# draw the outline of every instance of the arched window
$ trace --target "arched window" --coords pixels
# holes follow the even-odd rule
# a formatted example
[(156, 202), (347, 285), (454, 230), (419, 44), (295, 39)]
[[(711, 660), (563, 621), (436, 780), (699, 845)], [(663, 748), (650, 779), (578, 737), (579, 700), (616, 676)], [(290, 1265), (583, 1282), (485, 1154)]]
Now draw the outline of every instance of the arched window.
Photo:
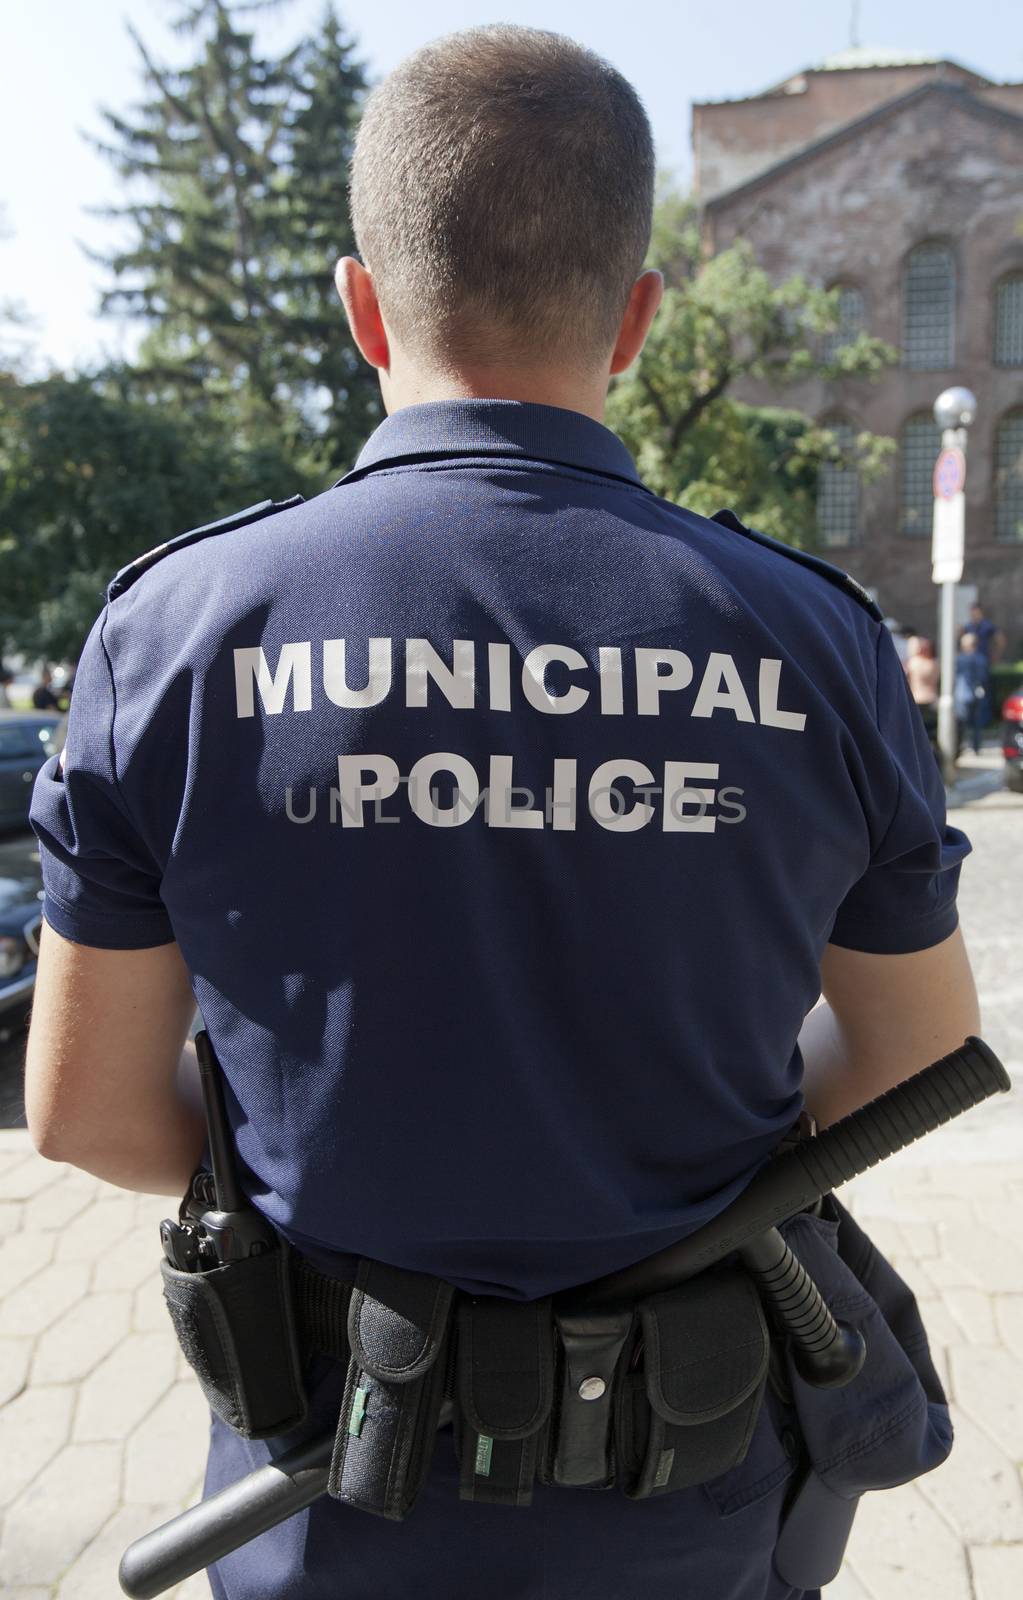
[(930, 538), (933, 524), (933, 472), (941, 444), (941, 431), (929, 412), (921, 412), (907, 420), (903, 428), (901, 444), (901, 503), (900, 526), (902, 533), (911, 537)]
[[(860, 541), (860, 491), (859, 474), (855, 467), (847, 467), (835, 462), (825, 462), (819, 468), (817, 486), (817, 527), (819, 542), (826, 547), (853, 544)], [(852, 455), (855, 438), (854, 428), (847, 422), (834, 419), (822, 423), (833, 433), (842, 453)]]
[(1001, 420), (996, 431), (994, 457), (995, 483), (995, 536), (1001, 541), (1023, 541), (1023, 408), (1009, 413)]
[(1002, 366), (1023, 366), (1023, 271), (1004, 278), (996, 287), (994, 358), (995, 364)]
[(951, 250), (939, 243), (925, 243), (915, 248), (908, 258), (904, 282), (903, 333), (903, 354), (906, 367), (917, 370), (939, 370), (951, 366), (954, 356), (955, 289), (955, 266)]
[(837, 328), (825, 337), (824, 346), (825, 359), (832, 360), (839, 349), (852, 342), (866, 326), (865, 301), (862, 291), (853, 284), (838, 284), (831, 287), (839, 291)]

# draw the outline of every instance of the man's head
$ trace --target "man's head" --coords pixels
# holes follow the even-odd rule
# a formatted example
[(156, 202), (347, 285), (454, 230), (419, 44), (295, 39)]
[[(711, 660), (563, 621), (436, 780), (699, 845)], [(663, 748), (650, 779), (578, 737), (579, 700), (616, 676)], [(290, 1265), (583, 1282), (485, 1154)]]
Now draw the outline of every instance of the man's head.
[[(357, 138), (351, 184), (352, 218), (363, 263), (341, 262), (338, 283), (363, 353), (376, 365), (389, 370), (395, 356), (423, 371), (535, 373), (546, 366), (606, 377), (636, 355), (659, 296), (659, 280), (647, 274), (636, 287), (649, 240), (654, 184), (654, 155), (648, 120), (634, 89), (614, 69), (581, 46), (550, 32), (496, 25), (460, 33), (427, 46), (403, 62), (371, 96)], [(367, 323), (366, 271), (382, 325), (384, 352)], [(629, 348), (616, 369), (616, 350), (629, 315), (643, 327), (626, 330)]]
[(984, 607), (978, 602), (974, 602), (970, 608), (970, 615), (974, 622), (978, 622), (984, 619)]

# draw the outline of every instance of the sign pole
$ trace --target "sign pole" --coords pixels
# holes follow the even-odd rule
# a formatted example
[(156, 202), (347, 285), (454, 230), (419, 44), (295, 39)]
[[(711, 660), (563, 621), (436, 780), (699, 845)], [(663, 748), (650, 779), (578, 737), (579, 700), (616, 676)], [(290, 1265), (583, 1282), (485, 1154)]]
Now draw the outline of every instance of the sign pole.
[(942, 450), (934, 471), (935, 502), (933, 527), (932, 572), (935, 583), (940, 585), (940, 692), (938, 704), (938, 742), (947, 779), (951, 780), (958, 749), (958, 735), (954, 696), (956, 652), (955, 643), (955, 594), (963, 571), (964, 538), (965, 428), (945, 428), (942, 435)]
[(934, 416), (942, 431), (942, 447), (933, 472), (934, 503), (932, 545), (932, 580), (941, 587), (940, 620), (940, 691), (938, 703), (938, 743), (947, 783), (952, 781), (958, 749), (958, 735), (955, 710), (955, 595), (963, 574), (965, 534), (965, 490), (967, 429), (976, 412), (976, 398), (965, 388), (954, 388), (944, 391), (934, 403)]
[(941, 584), (940, 617), (940, 691), (938, 705), (938, 742), (946, 775), (950, 782), (958, 750), (958, 734), (954, 695), (956, 653), (955, 646), (955, 608), (956, 582), (948, 581)]

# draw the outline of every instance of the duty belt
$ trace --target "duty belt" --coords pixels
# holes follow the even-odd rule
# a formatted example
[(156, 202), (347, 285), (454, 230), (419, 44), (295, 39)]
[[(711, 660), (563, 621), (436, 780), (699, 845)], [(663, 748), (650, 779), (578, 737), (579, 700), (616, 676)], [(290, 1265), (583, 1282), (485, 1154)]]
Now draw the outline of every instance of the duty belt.
[[(773, 1158), (732, 1205), (693, 1235), (626, 1270), (552, 1298), (526, 1303), (468, 1296), (444, 1281), (363, 1259), (351, 1284), (324, 1274), (296, 1255), (240, 1194), (223, 1157), (226, 1142), (208, 1071), (204, 1079), (216, 1180), (194, 1182), (175, 1223), (163, 1223), (165, 1293), (180, 1341), (216, 1414), (245, 1437), (264, 1438), (296, 1429), (306, 1416), (304, 1364), (317, 1349), (347, 1364), (343, 1398), (334, 1434), (296, 1445), (244, 1480), (136, 1542), (122, 1559), (120, 1579), (127, 1594), (146, 1600), (327, 1492), (350, 1505), (397, 1521), (407, 1516), (426, 1477), (440, 1419), (449, 1409), (460, 1460), (460, 1495), (473, 1502), (528, 1505), (535, 1481), (561, 1487), (618, 1488), (638, 1500), (713, 1479), (744, 1459), (764, 1394), (772, 1351), (767, 1315), (787, 1344), (786, 1367), (809, 1390), (841, 1386), (860, 1372), (865, 1344), (858, 1330), (838, 1323), (776, 1228), (861, 1171), (1009, 1084), (1004, 1068), (980, 1039), (966, 1045), (831, 1128)], [(920, 1451), (877, 1465), (882, 1482), (857, 1469), (835, 1486), (853, 1504), (861, 1491), (903, 1481), (934, 1465), (950, 1443), (939, 1433)], [(814, 1573), (802, 1575), (802, 1534), (789, 1556), (795, 1587), (818, 1587), (841, 1545), (814, 1553)], [(924, 1431), (929, 1397), (909, 1364), (905, 1370)], [(813, 1452), (804, 1485), (834, 1496), (816, 1474), (833, 1470)], [(818, 1525), (820, 1500), (809, 1497), (803, 1529)], [(854, 1437), (848, 1460), (868, 1456)], [(879, 1350), (892, 1333), (876, 1324)]]
[[(348, 1504), (400, 1521), (411, 1508), (427, 1472), (443, 1406), (450, 1405), (463, 1501), (526, 1506), (536, 1481), (562, 1487), (619, 1488), (634, 1499), (681, 1489), (716, 1476), (741, 1460), (747, 1449), (768, 1372), (769, 1342), (766, 1320), (755, 1286), (741, 1265), (717, 1267), (674, 1289), (625, 1305), (587, 1306), (585, 1294), (523, 1303), (464, 1295), (438, 1280), (363, 1260), (350, 1296), (347, 1317), (349, 1360), (327, 1491)], [(322, 1278), (299, 1264), (299, 1303), (308, 1338), (337, 1350), (337, 1341), (321, 1321)]]
[(767, 1379), (770, 1345), (767, 1321), (754, 1280), (740, 1263), (721, 1263), (668, 1290), (615, 1303), (588, 1303), (586, 1291), (529, 1302), (470, 1296), (435, 1278), (363, 1259), (351, 1284), (316, 1270), (282, 1241), (275, 1249), (209, 1271), (186, 1273), (163, 1262), (165, 1293), (176, 1330), (216, 1415), (245, 1437), (268, 1437), (296, 1427), (306, 1416), (303, 1368), (314, 1350), (348, 1365), (327, 1486), (328, 1493), (350, 1505), (398, 1521), (407, 1516), (426, 1477), (441, 1416), (450, 1415), (460, 1466), (460, 1496), (467, 1501), (526, 1506), (536, 1482), (565, 1487), (620, 1488), (633, 1499), (680, 1490), (721, 1474), (746, 1454)]

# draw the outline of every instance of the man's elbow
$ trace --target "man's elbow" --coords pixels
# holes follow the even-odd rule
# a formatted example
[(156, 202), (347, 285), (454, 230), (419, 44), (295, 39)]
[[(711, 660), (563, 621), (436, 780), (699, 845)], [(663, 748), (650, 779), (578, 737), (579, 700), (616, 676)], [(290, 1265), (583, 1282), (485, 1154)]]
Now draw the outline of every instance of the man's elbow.
[(68, 1151), (65, 1131), (51, 1119), (32, 1113), (26, 1106), (26, 1120), (30, 1141), (37, 1154), (49, 1161), (62, 1164), (75, 1164), (73, 1157)]
[(104, 1120), (97, 1124), (94, 1118), (86, 1117), (56, 1103), (50, 1098), (33, 1093), (27, 1081), (26, 1086), (26, 1123), (31, 1142), (37, 1153), (50, 1162), (78, 1167), (87, 1170), (95, 1170), (94, 1163), (102, 1159), (111, 1142), (111, 1130)]

